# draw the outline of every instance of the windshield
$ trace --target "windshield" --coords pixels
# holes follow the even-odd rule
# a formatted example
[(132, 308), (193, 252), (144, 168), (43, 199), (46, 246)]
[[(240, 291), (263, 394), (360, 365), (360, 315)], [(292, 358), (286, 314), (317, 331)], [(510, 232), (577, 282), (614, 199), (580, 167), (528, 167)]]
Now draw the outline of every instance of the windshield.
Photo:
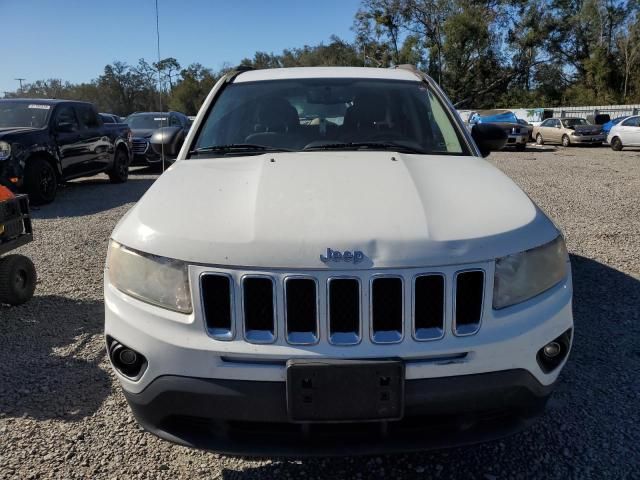
[(26, 127), (41, 128), (47, 125), (48, 120), (51, 109), (51, 105), (45, 104), (38, 104), (37, 101), (30, 102), (20, 101), (8, 101), (4, 100), (0, 102), (0, 128), (11, 127)]
[(134, 114), (127, 117), (126, 122), (130, 128), (135, 129), (157, 129), (168, 125), (168, 116), (160, 114)]
[(207, 115), (193, 143), (192, 152), (208, 150), (208, 157), (221, 151), (211, 152), (217, 146), (228, 147), (222, 154), (228, 154), (229, 147), (249, 149), (261, 147), (291, 151), (318, 149), (344, 150), (365, 148), (370, 149), (410, 151), (414, 153), (436, 154), (468, 154), (460, 133), (447, 110), (425, 83), (411, 81), (335, 78), (299, 79), (233, 83), (224, 89)]
[(572, 119), (567, 119), (563, 120), (564, 123), (566, 127), (572, 127), (584, 125), (589, 125), (589, 124), (585, 119), (581, 118), (570, 118)]

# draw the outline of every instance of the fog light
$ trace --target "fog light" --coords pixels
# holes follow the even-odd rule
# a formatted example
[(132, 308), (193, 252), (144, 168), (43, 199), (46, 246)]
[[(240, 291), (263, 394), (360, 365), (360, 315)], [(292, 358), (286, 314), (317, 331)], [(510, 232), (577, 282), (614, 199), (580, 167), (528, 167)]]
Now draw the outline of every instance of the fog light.
[(558, 337), (545, 345), (538, 351), (536, 358), (541, 370), (546, 373), (549, 373), (558, 368), (568, 355), (571, 343), (572, 333), (572, 329), (569, 329)]
[(121, 349), (119, 353), (119, 358), (122, 363), (126, 365), (132, 365), (136, 362), (137, 358), (137, 357), (136, 353), (132, 350), (128, 349)]
[(107, 336), (107, 345), (109, 356), (114, 367), (119, 373), (133, 380), (138, 380), (144, 372), (147, 366), (147, 361), (144, 356), (114, 339)]
[(546, 345), (543, 349), (544, 355), (550, 358), (553, 358), (560, 354), (561, 350), (561, 348), (560, 344), (554, 341)]

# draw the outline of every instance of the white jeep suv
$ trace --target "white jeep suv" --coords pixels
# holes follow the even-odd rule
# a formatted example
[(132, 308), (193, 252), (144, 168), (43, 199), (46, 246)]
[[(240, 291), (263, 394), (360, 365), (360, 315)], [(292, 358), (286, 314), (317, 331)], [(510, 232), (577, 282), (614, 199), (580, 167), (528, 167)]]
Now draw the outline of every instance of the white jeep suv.
[(567, 358), (572, 343), (572, 287), (569, 259), (561, 233), (537, 206), (511, 180), (483, 159), (490, 149), (504, 146), (504, 132), (495, 126), (477, 125), (469, 133), (443, 92), (429, 77), (411, 68), (294, 68), (232, 72), (220, 80), (206, 99), (173, 166), (164, 173), (118, 224), (111, 237), (105, 272), (105, 333), (109, 356), (135, 417), (144, 428), (166, 439), (186, 445), (232, 453), (257, 454), (376, 452), (449, 446), (493, 438), (518, 430), (541, 412)]

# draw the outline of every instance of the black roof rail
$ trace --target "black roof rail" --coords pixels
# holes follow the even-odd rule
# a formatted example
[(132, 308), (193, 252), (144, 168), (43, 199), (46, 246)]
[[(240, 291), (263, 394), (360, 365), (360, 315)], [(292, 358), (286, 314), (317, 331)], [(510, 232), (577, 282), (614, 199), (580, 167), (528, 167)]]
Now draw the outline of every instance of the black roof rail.
[(243, 72), (255, 70), (255, 68), (249, 65), (239, 65), (235, 67), (231, 70), (231, 71), (227, 73), (227, 77), (225, 81), (226, 83), (230, 83), (236, 76)]

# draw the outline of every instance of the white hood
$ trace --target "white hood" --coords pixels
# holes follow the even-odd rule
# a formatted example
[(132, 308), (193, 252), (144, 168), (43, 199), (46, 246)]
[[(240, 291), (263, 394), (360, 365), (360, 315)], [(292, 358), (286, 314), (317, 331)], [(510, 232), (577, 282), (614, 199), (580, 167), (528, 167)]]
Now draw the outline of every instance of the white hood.
[(247, 267), (329, 269), (319, 258), (327, 249), (363, 251), (366, 260), (358, 264), (335, 263), (330, 268), (417, 267), (482, 261), (538, 246), (559, 235), (553, 224), (511, 180), (479, 157), (429, 156), (360, 151), (285, 153), (211, 159), (194, 159), (179, 161), (161, 176), (116, 228), (112, 236), (117, 242), (142, 251), (201, 264)]

